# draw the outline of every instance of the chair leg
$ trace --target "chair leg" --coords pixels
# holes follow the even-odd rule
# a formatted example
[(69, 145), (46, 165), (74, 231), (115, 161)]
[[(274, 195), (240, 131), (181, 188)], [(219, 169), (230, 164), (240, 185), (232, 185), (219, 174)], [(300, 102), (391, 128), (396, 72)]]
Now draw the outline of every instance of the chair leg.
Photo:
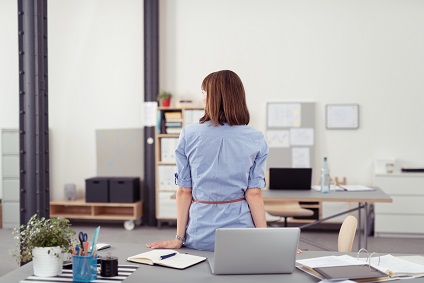
[(288, 226), (287, 217), (284, 217), (284, 222), (286, 228)]

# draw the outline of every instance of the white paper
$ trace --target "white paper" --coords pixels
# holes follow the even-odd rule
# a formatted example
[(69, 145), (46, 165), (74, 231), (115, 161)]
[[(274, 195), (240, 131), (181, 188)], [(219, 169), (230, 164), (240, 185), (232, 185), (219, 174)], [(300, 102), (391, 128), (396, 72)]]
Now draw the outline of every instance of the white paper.
[(285, 130), (270, 130), (266, 132), (267, 136), (267, 143), (270, 148), (287, 148), (290, 146), (289, 139), (289, 131)]
[(346, 191), (352, 192), (357, 191), (372, 191), (376, 189), (369, 187), (361, 185), (339, 185), (340, 188), (345, 190)]
[(149, 127), (156, 126), (157, 122), (157, 102), (144, 102), (144, 125), (145, 127)]
[(356, 128), (360, 125), (358, 123), (358, 119), (359, 106), (357, 105), (328, 105), (327, 108), (327, 128)]
[[(424, 275), (424, 265), (405, 260), (388, 254), (380, 257), (380, 261), (378, 261), (378, 255), (371, 257), (371, 265), (377, 269), (381, 271), (389, 274), (393, 274), (393, 276), (417, 275)], [(361, 261), (364, 262), (367, 260), (361, 257)]]
[(309, 148), (299, 147), (296, 147), (292, 148), (292, 167), (295, 168), (310, 168), (310, 150)]
[(290, 129), (290, 142), (292, 146), (313, 146), (314, 144), (314, 130), (311, 128), (292, 128), (294, 129)]
[(301, 104), (297, 103), (269, 103), (268, 106), (268, 114), (267, 121), (268, 127), (301, 127)]
[(362, 265), (365, 263), (364, 262), (353, 257), (348, 255), (342, 255), (340, 256), (328, 256), (312, 258), (300, 260), (296, 260), (296, 262), (305, 266), (307, 266), (311, 268), (322, 267), (344, 266), (351, 265)]

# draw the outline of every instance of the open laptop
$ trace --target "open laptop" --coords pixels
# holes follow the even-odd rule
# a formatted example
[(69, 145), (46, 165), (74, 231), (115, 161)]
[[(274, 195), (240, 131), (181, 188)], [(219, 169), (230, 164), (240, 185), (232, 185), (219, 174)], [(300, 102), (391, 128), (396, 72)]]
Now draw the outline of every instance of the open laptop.
[(209, 259), (210, 266), (213, 274), (256, 274), (279, 273), (290, 273), (294, 272), (296, 255), (300, 234), (300, 229), (296, 227), (294, 228), (220, 228), (216, 230), (215, 241), (215, 250), (214, 257)]
[(269, 168), (269, 190), (310, 190), (312, 182), (312, 168)]

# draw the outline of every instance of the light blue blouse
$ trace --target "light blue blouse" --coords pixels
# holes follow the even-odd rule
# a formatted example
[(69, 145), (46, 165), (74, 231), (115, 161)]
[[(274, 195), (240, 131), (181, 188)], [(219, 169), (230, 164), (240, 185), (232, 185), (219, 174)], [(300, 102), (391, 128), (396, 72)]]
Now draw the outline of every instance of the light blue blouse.
[[(209, 121), (202, 124), (192, 124), (185, 127), (181, 132), (176, 151), (177, 172), (175, 176), (177, 185), (186, 188), (192, 188), (192, 199), (206, 201), (217, 201), (230, 200), (244, 197), (245, 191), (249, 188), (265, 188), (265, 180), (264, 176), (265, 164), (268, 153), (268, 147), (262, 133), (249, 126), (243, 125), (230, 127), (227, 123), (222, 126), (215, 126)], [(215, 239), (215, 229), (224, 227), (243, 228), (255, 227), (252, 218), (248, 204), (245, 200), (226, 204), (205, 204), (192, 202), (189, 211), (189, 218), (185, 235), (186, 239), (185, 246), (190, 248), (213, 251)]]

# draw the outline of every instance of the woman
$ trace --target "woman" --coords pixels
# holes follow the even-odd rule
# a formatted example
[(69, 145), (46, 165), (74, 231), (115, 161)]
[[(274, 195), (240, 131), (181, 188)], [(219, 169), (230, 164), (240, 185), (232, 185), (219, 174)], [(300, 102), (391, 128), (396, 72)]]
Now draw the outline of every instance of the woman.
[(265, 187), (264, 172), (268, 149), (262, 133), (248, 126), (250, 117), (246, 103), (244, 87), (238, 75), (228, 69), (209, 74), (202, 82), (202, 89), (205, 114), (198, 123), (186, 126), (181, 133), (176, 151), (177, 173), (175, 174), (176, 182), (179, 187), (176, 197), (177, 205), (177, 231), (176, 238), (172, 240), (155, 242), (145, 245), (151, 248), (179, 248), (183, 245), (190, 248), (214, 251), (215, 232), (217, 228), (227, 227), (238, 228), (267, 227), (261, 188)]

